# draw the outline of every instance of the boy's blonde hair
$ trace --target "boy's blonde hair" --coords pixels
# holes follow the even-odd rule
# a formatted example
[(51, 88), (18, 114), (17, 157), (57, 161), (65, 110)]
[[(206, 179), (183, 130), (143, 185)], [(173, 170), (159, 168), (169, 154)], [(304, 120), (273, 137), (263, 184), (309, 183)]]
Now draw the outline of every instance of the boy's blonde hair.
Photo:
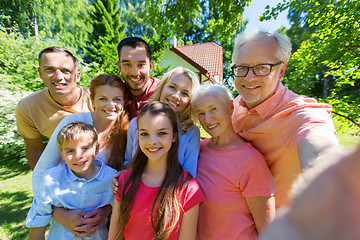
[(66, 141), (73, 140), (78, 140), (85, 137), (88, 137), (93, 140), (92, 143), (93, 145), (97, 145), (98, 137), (97, 133), (95, 129), (92, 125), (83, 122), (77, 121), (70, 123), (62, 128), (58, 134), (57, 137), (57, 145), (59, 149), (60, 150), (61, 150), (63, 145)]
[(186, 134), (188, 128), (193, 125), (197, 122), (197, 118), (192, 105), (192, 97), (197, 91), (200, 85), (199, 81), (195, 73), (187, 68), (181, 67), (177, 67), (165, 73), (157, 87), (155, 92), (150, 99), (150, 101), (159, 101), (165, 85), (170, 80), (173, 75), (178, 74), (183, 74), (188, 77), (192, 84), (191, 95), (190, 101), (186, 107), (180, 113), (176, 113), (179, 123), (180, 127), (180, 131), (182, 134)]

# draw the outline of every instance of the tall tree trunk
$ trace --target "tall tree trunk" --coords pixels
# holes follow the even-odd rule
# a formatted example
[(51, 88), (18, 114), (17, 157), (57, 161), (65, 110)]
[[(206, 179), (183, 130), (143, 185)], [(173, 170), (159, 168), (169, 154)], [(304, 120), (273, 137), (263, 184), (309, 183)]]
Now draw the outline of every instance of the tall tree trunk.
[(39, 39), (38, 28), (37, 19), (35, 15), (34, 18), (34, 27), (35, 39), (36, 37), (35, 43), (38, 44), (40, 43)]
[[(328, 89), (329, 81), (331, 76), (329, 75), (323, 78), (323, 82), (322, 95), (323, 99), (327, 98), (328, 94)], [(322, 71), (323, 71), (324, 76), (325, 76), (328, 69), (328, 67), (326, 66), (324, 66)]]
[(328, 95), (328, 90), (329, 76), (325, 77), (324, 76), (323, 83), (323, 92), (322, 90), (323, 99), (325, 99)]

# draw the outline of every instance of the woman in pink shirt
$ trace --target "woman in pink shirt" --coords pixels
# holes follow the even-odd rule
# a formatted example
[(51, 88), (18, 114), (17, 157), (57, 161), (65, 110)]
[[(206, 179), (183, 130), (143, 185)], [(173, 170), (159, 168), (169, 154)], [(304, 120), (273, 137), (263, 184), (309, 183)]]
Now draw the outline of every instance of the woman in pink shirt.
[(268, 222), (275, 217), (275, 185), (274, 180), (263, 156), (249, 143), (244, 141), (232, 128), (231, 117), (233, 109), (233, 96), (225, 87), (217, 85), (203, 85), (193, 99), (193, 103), (201, 125), (205, 131), (211, 135), (211, 139), (204, 139), (201, 143), (197, 174), (198, 181), (206, 201), (200, 206), (197, 236), (198, 239), (256, 239), (258, 234)]

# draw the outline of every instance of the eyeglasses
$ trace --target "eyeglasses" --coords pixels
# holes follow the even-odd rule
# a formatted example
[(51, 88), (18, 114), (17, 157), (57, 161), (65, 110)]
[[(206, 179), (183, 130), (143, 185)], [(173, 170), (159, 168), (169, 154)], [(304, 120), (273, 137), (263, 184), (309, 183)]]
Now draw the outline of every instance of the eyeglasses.
[(231, 67), (233, 74), (237, 77), (245, 77), (248, 73), (250, 68), (251, 68), (255, 76), (265, 76), (269, 75), (272, 69), (272, 67), (279, 65), (283, 63), (283, 61), (280, 61), (274, 64), (259, 64), (251, 67), (243, 66), (238, 66), (234, 65)]

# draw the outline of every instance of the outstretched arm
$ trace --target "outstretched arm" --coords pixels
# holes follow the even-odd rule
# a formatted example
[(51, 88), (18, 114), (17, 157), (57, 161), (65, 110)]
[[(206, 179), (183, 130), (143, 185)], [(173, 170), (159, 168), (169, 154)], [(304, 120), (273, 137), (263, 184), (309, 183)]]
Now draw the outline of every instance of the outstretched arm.
[(316, 176), (309, 184), (293, 201), (280, 216), (275, 219), (263, 233), (261, 240), (281, 240), (294, 239), (298, 240), (313, 239), (325, 239), (329, 240), (348, 239), (358, 239), (360, 235), (360, 213), (356, 207), (360, 200), (360, 183), (358, 177), (360, 170), (360, 145), (355, 151), (340, 158), (337, 154), (332, 156), (334, 164), (327, 168)]
[(324, 136), (313, 135), (305, 138), (299, 143), (297, 147), (298, 149), (298, 154), (300, 161), (301, 169), (303, 170), (310, 166), (312, 162), (320, 158), (324, 155), (328, 153), (331, 149), (338, 146), (338, 142), (337, 142), (335, 137), (332, 139), (324, 137)]

